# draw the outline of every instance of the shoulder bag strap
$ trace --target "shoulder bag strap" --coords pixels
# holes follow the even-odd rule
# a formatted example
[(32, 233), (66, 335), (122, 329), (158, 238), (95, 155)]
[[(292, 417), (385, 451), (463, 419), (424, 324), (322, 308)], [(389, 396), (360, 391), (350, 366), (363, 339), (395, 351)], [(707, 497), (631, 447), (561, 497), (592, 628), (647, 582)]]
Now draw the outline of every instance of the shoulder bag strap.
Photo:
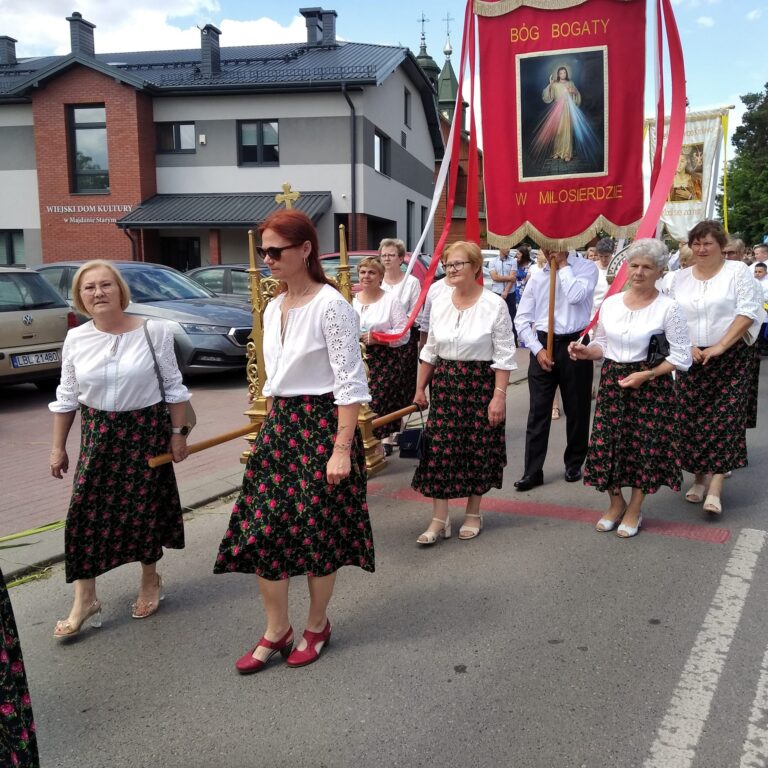
[(149, 334), (147, 325), (148, 321), (144, 319), (143, 326), (144, 333), (152, 356), (155, 373), (157, 378), (162, 400), (164, 403), (166, 400), (166, 396), (161, 374), (157, 360), (155, 351)]

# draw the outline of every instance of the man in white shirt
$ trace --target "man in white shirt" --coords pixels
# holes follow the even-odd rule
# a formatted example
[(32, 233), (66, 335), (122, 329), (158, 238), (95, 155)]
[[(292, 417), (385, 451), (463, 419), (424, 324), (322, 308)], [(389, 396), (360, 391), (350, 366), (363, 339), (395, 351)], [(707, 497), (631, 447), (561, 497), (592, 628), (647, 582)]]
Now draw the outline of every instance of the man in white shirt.
[[(525, 464), (523, 477), (514, 484), (518, 491), (526, 491), (543, 484), (543, 467), (547, 451), (554, 395), (559, 385), (566, 418), (567, 445), (564, 454), (565, 480), (576, 483), (581, 477), (581, 469), (588, 447), (593, 366), (590, 360), (572, 361), (568, 354), (568, 344), (577, 339), (589, 322), (598, 271), (594, 262), (563, 252), (549, 252), (547, 265), (529, 279), (517, 310), (515, 323), (519, 338), (531, 352), (528, 375), (530, 403), (526, 434)], [(546, 347), (548, 325), (550, 268), (549, 261), (553, 257), (557, 274), (553, 359), (548, 358)]]
[[(763, 261), (755, 263), (754, 268), (755, 277), (759, 284), (762, 291), (764, 304), (768, 304), (768, 265)], [(757, 342), (759, 352), (761, 356), (765, 356), (768, 352), (768, 341), (765, 336), (767, 323), (763, 323), (761, 327)]]
[[(505, 301), (513, 324), (516, 312), (515, 287), (517, 276), (517, 260), (510, 255), (510, 248), (500, 248), (498, 257), (489, 263), (490, 276), (492, 280), (491, 290)], [(515, 330), (515, 343), (517, 347), (517, 335)]]

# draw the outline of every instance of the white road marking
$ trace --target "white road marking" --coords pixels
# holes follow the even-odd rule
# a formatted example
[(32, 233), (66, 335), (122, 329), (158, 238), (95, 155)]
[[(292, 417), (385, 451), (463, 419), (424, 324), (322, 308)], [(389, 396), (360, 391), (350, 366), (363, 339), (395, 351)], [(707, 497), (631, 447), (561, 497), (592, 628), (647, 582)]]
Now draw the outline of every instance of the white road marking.
[(750, 716), (746, 739), (743, 746), (740, 768), (764, 768), (768, 763), (768, 649), (763, 658), (757, 689)]
[(698, 743), (709, 713), (712, 701), (747, 597), (758, 558), (766, 539), (766, 531), (745, 529), (739, 534), (719, 585), (676, 687), (667, 711), (657, 732), (656, 738), (644, 763), (644, 768), (689, 768), (694, 760)]

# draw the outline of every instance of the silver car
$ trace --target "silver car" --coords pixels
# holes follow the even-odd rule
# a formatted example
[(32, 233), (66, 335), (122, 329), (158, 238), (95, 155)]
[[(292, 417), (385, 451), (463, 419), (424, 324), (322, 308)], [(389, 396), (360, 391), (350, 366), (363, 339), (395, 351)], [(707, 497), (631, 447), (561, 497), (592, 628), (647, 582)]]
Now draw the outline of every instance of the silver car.
[[(240, 369), (246, 365), (246, 344), (253, 324), (249, 301), (241, 298), (218, 296), (171, 267), (143, 262), (113, 261), (114, 265), (120, 272), (131, 290), (132, 300), (125, 312), (143, 317), (163, 319), (173, 324), (176, 353), (180, 369), (184, 374)], [(83, 262), (59, 262), (39, 266), (38, 270), (58, 291), (67, 301), (71, 301), (71, 288), (74, 275)]]
[(41, 389), (52, 389), (58, 384), (61, 368), (61, 349), (68, 329), (77, 325), (77, 318), (68, 305), (37, 272), (19, 267), (0, 267), (0, 384), (12, 384), (33, 382)]

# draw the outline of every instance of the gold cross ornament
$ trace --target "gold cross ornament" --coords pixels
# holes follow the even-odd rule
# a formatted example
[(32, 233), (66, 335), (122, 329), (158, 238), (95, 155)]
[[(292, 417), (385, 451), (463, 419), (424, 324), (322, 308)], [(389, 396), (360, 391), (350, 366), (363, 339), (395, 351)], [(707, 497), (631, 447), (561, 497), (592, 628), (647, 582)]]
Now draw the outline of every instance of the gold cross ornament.
[(285, 204), (286, 209), (291, 209), (293, 206), (293, 202), (299, 199), (300, 193), (295, 191), (291, 191), (291, 183), (286, 182), (281, 185), (283, 192), (279, 193), (275, 196), (275, 201), (278, 205)]

